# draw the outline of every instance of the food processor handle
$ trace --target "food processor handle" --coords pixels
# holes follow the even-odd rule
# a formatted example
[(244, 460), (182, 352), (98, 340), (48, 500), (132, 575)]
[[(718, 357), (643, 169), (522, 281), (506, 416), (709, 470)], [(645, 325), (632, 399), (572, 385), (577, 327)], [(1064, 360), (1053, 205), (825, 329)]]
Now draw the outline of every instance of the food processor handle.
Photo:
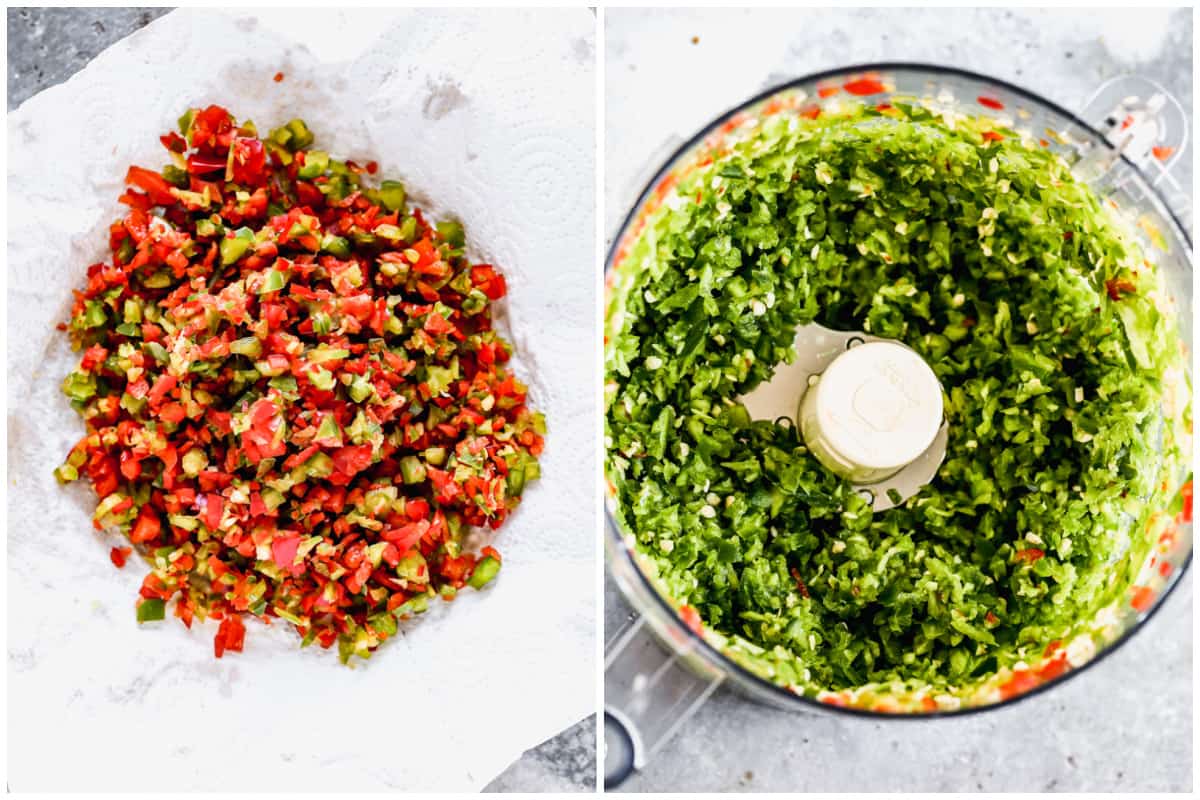
[[(632, 618), (608, 640), (605, 651), (604, 776), (605, 790), (616, 788), (645, 763), (707, 699), (723, 680), (723, 675), (715, 671), (703, 676), (703, 666), (686, 664), (694, 640), (678, 641), (671, 653), (657, 636), (646, 617), (638, 616)], [(683, 136), (672, 134), (662, 141), (643, 166), (624, 187), (624, 196), (633, 201), (655, 174), (658, 166), (666, 161), (684, 141)], [(666, 638), (676, 638), (664, 631)]]
[(604, 782), (605, 790), (616, 788), (649, 759), (707, 699), (724, 679), (721, 673), (702, 674), (702, 668), (694, 668), (685, 663), (690, 648), (695, 643), (682, 643), (679, 650), (670, 653), (655, 635), (644, 616), (631, 620), (610, 639), (605, 651)]

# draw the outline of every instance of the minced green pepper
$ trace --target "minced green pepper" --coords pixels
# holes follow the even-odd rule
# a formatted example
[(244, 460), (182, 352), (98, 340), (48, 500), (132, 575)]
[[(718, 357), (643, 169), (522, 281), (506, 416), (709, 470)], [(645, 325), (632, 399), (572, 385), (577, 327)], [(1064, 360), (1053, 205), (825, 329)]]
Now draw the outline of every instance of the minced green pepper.
[[(1053, 152), (983, 118), (945, 118), (915, 104), (848, 108), (841, 113), (781, 113), (754, 121), (665, 182), (617, 259), (606, 319), (606, 467), (621, 523), (662, 591), (699, 618), (710, 641), (764, 679), (810, 694), (868, 686), (952, 693), (1045, 652), (1089, 615), (1122, 595), (1149, 552), (1146, 518), (1182, 480), (1175, 427), (1162, 425), (1165, 388), (1182, 363), (1174, 318), (1159, 301), (1159, 278), (1124, 224)], [(935, 480), (894, 509), (879, 513), (811, 456), (792, 423), (752, 419), (738, 399), (792, 358), (795, 328), (808, 322), (900, 340), (923, 356), (945, 388), (949, 443)]]

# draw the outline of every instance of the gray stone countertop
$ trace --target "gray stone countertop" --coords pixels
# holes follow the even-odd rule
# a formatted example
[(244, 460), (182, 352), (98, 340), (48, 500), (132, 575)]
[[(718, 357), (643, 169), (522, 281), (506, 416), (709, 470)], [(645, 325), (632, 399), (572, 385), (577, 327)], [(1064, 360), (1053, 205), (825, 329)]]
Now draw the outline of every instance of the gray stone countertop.
[[(171, 10), (166, 8), (9, 8), (7, 17), (8, 49), (8, 109), (12, 110), (41, 90), (65, 81), (107, 47)], [(590, 792), (595, 784), (596, 742), (594, 717), (589, 717), (527, 753), (486, 787), (488, 792)]]
[[(755, 704), (723, 689), (710, 699), (647, 766), (623, 785), (625, 791), (1028, 791), (1189, 791), (1192, 787), (1192, 574), (1188, 574), (1147, 627), (1120, 649), (1055, 690), (1002, 709), (959, 719), (872, 721), (814, 712), (785, 712)], [(1192, 23), (1191, 10), (1059, 11), (985, 9), (730, 11), (609, 9), (606, 13), (606, 231), (612, 235), (653, 165), (667, 154), (655, 150), (656, 143), (691, 132), (747, 96), (787, 78), (842, 65), (875, 61), (919, 61), (954, 65), (1008, 79), (1077, 110), (1102, 80), (1124, 71), (1151, 77), (1175, 92), (1191, 117)], [(610, 636), (632, 612), (609, 578), (605, 598), (605, 629)], [(1184, 185), (1191, 182), (1191, 159), (1185, 155)]]

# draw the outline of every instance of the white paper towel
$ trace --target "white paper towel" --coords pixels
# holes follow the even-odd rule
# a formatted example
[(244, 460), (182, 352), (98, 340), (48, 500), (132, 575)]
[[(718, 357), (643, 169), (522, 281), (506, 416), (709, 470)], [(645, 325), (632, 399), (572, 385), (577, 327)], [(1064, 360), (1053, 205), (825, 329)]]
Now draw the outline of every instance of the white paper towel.
[[(314, 9), (250, 14), (177, 10), (103, 53), (67, 83), (40, 93), (9, 115), (8, 367), (8, 785), (11, 790), (478, 790), (523, 752), (593, 711), (595, 680), (595, 354), (593, 271), (593, 17), (587, 10), (334, 12)], [(498, 537), (505, 568), (492, 588), (441, 604), (355, 669), (339, 665), (335, 651), (298, 650), (298, 638), (286, 625), (249, 622), (245, 653), (213, 659), (214, 624), (198, 624), (190, 632), (174, 619), (138, 630), (133, 604), (144, 571), (136, 560), (119, 572), (107, 560), (112, 540), (92, 531), (90, 488), (58, 486), (51, 473), (84, 429), (57, 387), (76, 359), (54, 324), (67, 319), (72, 289), (83, 287), (86, 265), (106, 257), (106, 227), (123, 212), (116, 202), (129, 163), (156, 168), (168, 162), (157, 139), (186, 107), (218, 103), (265, 129), (300, 115), (310, 124), (320, 147), (341, 157), (380, 162), (381, 175), (403, 178), (418, 206), (462, 219), (474, 258), (498, 264), (509, 279), (508, 332), (521, 354), (517, 372), (531, 385), (530, 402), (549, 419), (542, 475)]]

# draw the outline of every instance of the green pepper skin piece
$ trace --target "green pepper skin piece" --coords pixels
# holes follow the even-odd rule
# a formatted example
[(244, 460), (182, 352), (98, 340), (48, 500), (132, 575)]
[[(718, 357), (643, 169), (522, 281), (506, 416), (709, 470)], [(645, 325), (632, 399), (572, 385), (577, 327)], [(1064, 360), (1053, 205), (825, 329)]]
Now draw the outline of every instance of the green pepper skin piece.
[(137, 608), (137, 620), (139, 624), (144, 622), (159, 621), (165, 619), (165, 604), (163, 600), (158, 598), (143, 598)]
[(471, 576), (468, 580), (468, 585), (477, 590), (481, 589), (495, 578), (500, 569), (501, 563), (500, 561), (490, 556), (485, 556), (476, 563), (474, 570)]
[(384, 180), (381, 184), (379, 191), (380, 201), (388, 211), (403, 211), (406, 199), (406, 192), (404, 184), (402, 182), (390, 180)]

